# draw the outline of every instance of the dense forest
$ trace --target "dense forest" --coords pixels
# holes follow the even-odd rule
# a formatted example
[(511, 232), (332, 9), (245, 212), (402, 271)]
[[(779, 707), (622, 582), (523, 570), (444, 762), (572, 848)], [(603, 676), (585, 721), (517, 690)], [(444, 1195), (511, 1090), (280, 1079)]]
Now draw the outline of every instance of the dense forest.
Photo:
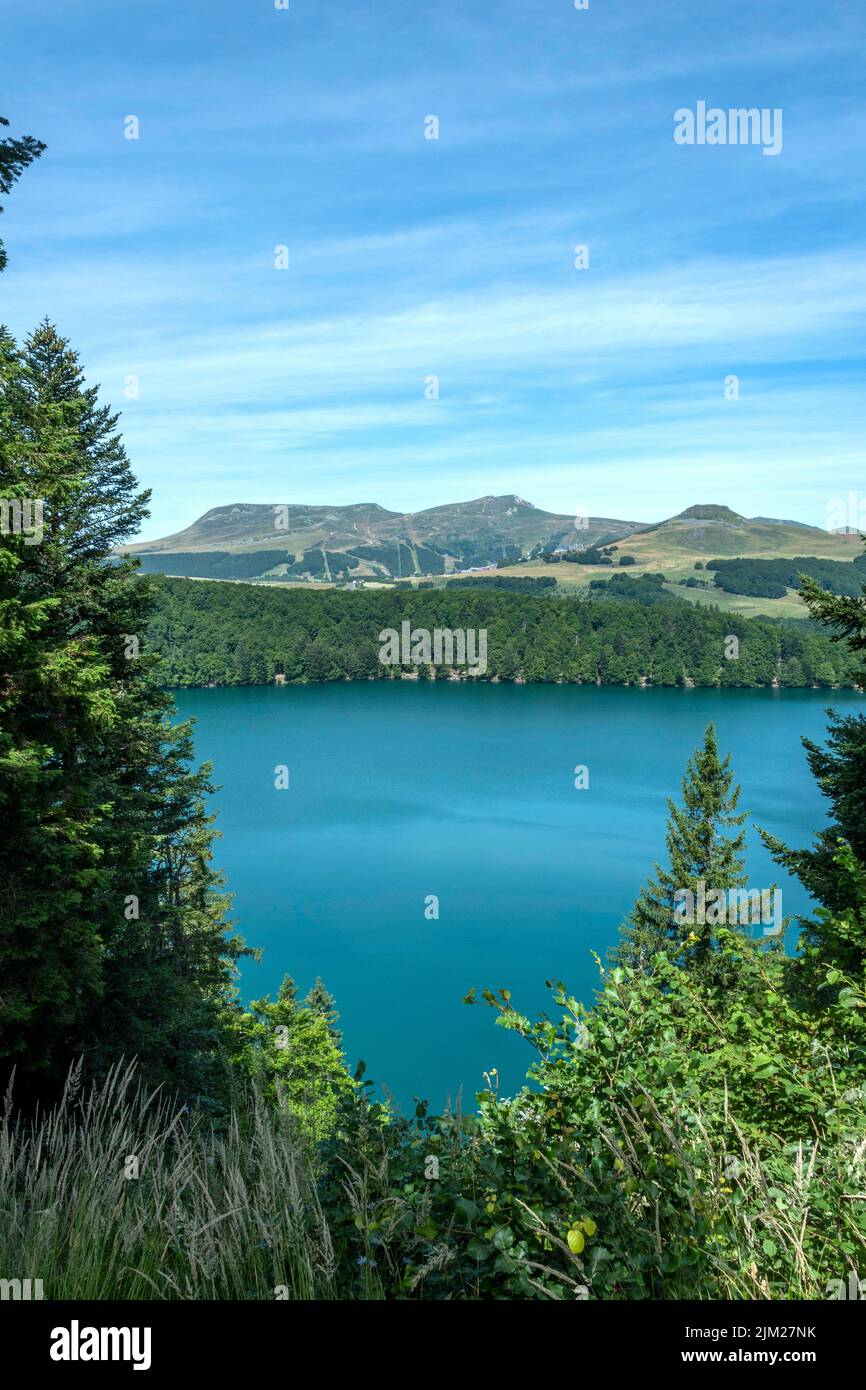
[[(148, 645), (162, 656), (161, 676), (167, 686), (263, 684), (282, 674), (288, 682), (400, 677), (401, 668), (381, 665), (379, 632), (408, 620), (414, 628), (487, 630), (487, 679), (593, 683), (759, 687), (775, 684), (786, 687), (851, 685), (855, 668), (851, 654), (813, 623), (746, 619), (678, 602), (584, 601), (461, 585), (442, 590), (291, 590), (154, 577), (146, 581), (153, 588), (154, 606), (148, 629)], [(655, 595), (658, 585), (628, 577), (628, 585)], [(446, 667), (421, 667), (425, 677), (448, 676)]]
[[(44, 1279), (46, 1299), (646, 1300), (841, 1298), (866, 1261), (866, 715), (829, 715), (826, 742), (804, 746), (826, 813), (806, 848), (763, 836), (771, 853), (813, 896), (793, 957), (778, 937), (754, 939), (729, 923), (679, 927), (672, 895), (709, 881), (726, 890), (748, 877), (736, 774), (709, 726), (670, 802), (666, 839), (609, 961), (599, 959), (596, 998), (581, 1002), (552, 980), (550, 1013), (531, 1020), (504, 987), (481, 995), (498, 1024), (527, 1040), (530, 1084), (506, 1097), (489, 1076), (472, 1112), (397, 1114), (345, 1060), (334, 1001), (321, 981), (302, 1000), (288, 977), (276, 999), (240, 1000), (235, 967), (245, 951), (215, 868), (208, 768), (194, 767), (191, 728), (177, 723), (159, 651), (175, 679), (243, 679), (287, 665), (292, 679), (325, 679), (372, 670), (378, 628), (399, 621), (490, 626), (492, 659), (529, 679), (632, 679), (644, 662), (673, 681), (718, 673), (725, 619), (668, 605), (573, 603), (512, 593), (286, 593), (211, 583), (143, 580), (133, 562), (108, 563), (148, 516), (110, 407), (100, 402), (70, 346), (45, 322), (22, 344), (0, 333), (0, 496), (44, 505), (44, 533), (0, 529), (0, 1076), (6, 1099), (0, 1123), (0, 1269)], [(841, 639), (835, 649), (813, 630), (744, 622), (738, 668), (753, 680), (835, 661), (849, 679), (866, 655), (866, 596), (834, 596), (807, 578), (801, 591), (814, 619)], [(0, 189), (39, 151), (0, 143)]]
[[(285, 546), (240, 552), (221, 550), (141, 553), (140, 559), (143, 572), (217, 579), (239, 579), (262, 578), (269, 580), (295, 579), (345, 582), (372, 575), (381, 579), (445, 574), (453, 559), (441, 551), (414, 541), (411, 545), (399, 540), (390, 543), (358, 543), (346, 550), (333, 550), (317, 546), (303, 550), (300, 556)], [(486, 541), (483, 537), (458, 536), (452, 542), (463, 566), (513, 563), (523, 558), (520, 547), (511, 543)]]
[(304, 551), (300, 558), (286, 548), (257, 550), (248, 552), (208, 551), (143, 554), (140, 558), (143, 572), (218, 579), (287, 578), (338, 581), (347, 581), (362, 562), (385, 575), (413, 575), (419, 570), (426, 574), (440, 574), (445, 572), (445, 556), (419, 544), (411, 549), (404, 543), (398, 541), (392, 545), (358, 545), (350, 552), (334, 551), (315, 547)]
[(551, 576), (534, 577), (518, 575), (514, 576), (501, 574), (483, 574), (457, 579), (450, 579), (445, 582), (445, 587), (457, 589), (469, 587), (486, 589), (497, 588), (505, 591), (531, 593), (541, 593), (554, 590), (557, 585), (556, 579)]
[[(616, 549), (615, 545), (603, 546), (600, 542), (581, 550), (573, 549), (564, 551), (556, 550), (544, 550), (540, 557), (545, 563), (556, 564), (564, 562), (585, 565), (614, 565), (613, 555)], [(623, 557), (626, 563), (633, 563), (633, 557)]]
[(588, 581), (587, 597), (610, 600), (616, 599), (636, 602), (648, 606), (663, 603), (682, 604), (682, 600), (665, 588), (665, 578), (663, 574), (650, 572), (646, 572), (639, 576), (619, 573), (613, 574), (609, 580), (595, 579)]
[(744, 595), (775, 598), (782, 598), (788, 589), (798, 589), (803, 574), (819, 581), (828, 592), (839, 595), (856, 596), (866, 576), (866, 556), (859, 554), (850, 562), (799, 556), (791, 559), (756, 559), (748, 557), (708, 561), (705, 569), (715, 572), (715, 585), (726, 591)]

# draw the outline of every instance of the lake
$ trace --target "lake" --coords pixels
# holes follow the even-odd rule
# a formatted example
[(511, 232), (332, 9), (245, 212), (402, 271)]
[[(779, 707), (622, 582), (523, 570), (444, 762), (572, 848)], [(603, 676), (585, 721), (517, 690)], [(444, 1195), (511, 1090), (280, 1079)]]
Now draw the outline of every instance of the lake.
[[(241, 982), (244, 1000), (275, 991), (288, 971), (304, 994), (319, 974), (336, 997), (349, 1061), (365, 1058), (368, 1074), (405, 1108), (419, 1095), (438, 1108), (462, 1087), (467, 1105), (484, 1083), (482, 1073), (497, 1067), (503, 1094), (515, 1090), (533, 1056), (527, 1044), (495, 1026), (493, 1010), (461, 1002), (469, 987), (508, 987), (519, 1010), (533, 1015), (549, 1006), (545, 980), (558, 978), (587, 1003), (599, 981), (592, 951), (603, 956), (655, 859), (664, 856), (665, 797), (677, 794), (683, 768), (710, 718), (716, 722), (721, 752), (732, 752), (748, 822), (750, 887), (782, 886), (785, 913), (809, 910), (805, 892), (770, 861), (754, 829), (755, 822), (799, 846), (824, 822), (824, 805), (806, 765), (799, 736), (823, 739), (826, 706), (854, 713), (864, 702), (854, 691), (689, 690), (459, 683), (362, 682), (302, 686), (184, 690), (174, 693), (180, 717), (195, 716), (197, 756), (213, 761), (219, 829), (215, 855), (234, 893), (236, 925), (250, 943), (265, 948), (262, 963), (245, 965)], [(575, 766), (588, 768), (589, 788), (575, 789)], [(277, 766), (288, 768), (288, 789), (275, 788)], [(425, 916), (431, 894), (439, 898), (439, 920)]]

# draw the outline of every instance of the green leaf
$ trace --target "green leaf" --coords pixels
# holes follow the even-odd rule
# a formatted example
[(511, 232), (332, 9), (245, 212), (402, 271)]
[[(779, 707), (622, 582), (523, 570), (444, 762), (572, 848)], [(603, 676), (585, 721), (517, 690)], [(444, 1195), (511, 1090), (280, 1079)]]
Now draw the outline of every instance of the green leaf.
[(455, 1204), (455, 1209), (468, 1223), (472, 1223), (481, 1216), (481, 1210), (477, 1204), (472, 1200), (466, 1197), (460, 1197)]
[(467, 1254), (472, 1258), (480, 1261), (489, 1257), (493, 1252), (492, 1248), (487, 1241), (475, 1235), (467, 1244)]
[(495, 1232), (493, 1236), (493, 1244), (498, 1250), (503, 1251), (511, 1247), (514, 1243), (514, 1236), (513, 1232), (509, 1226), (501, 1226)]

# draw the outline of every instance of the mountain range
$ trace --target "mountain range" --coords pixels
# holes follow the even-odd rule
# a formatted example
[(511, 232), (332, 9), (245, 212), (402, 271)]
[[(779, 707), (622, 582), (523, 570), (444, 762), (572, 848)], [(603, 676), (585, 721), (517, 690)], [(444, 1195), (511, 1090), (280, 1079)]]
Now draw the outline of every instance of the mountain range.
[(452, 574), (493, 565), (527, 564), (552, 553), (622, 544), (625, 540), (638, 563), (670, 550), (709, 558), (752, 555), (815, 555), (854, 558), (850, 539), (801, 523), (762, 517), (746, 518), (722, 505), (696, 505), (662, 522), (650, 523), (604, 517), (581, 517), (544, 511), (513, 494), (439, 506), (412, 513), (392, 512), (374, 503), (333, 506), (239, 503), (210, 509), (189, 527), (166, 538), (124, 546), (124, 551), (140, 555), (144, 570), (206, 578), (336, 580), (406, 578), (411, 576)]

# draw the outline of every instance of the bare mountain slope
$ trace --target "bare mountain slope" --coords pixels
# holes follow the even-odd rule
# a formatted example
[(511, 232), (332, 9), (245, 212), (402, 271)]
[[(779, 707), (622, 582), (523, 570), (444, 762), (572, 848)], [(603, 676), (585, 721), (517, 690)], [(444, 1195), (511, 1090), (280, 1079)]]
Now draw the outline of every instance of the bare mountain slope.
[(531, 558), (550, 548), (584, 546), (616, 540), (640, 528), (640, 523), (609, 518), (583, 518), (546, 512), (514, 495), (484, 497), (401, 515), (371, 503), (332, 507), (280, 504), (239, 504), (211, 509), (185, 530), (155, 541), (137, 543), (126, 548), (142, 556), (145, 568), (192, 575), (249, 578), (265, 574), (332, 578), (350, 576), (395, 576), (446, 573), (466, 568)]

